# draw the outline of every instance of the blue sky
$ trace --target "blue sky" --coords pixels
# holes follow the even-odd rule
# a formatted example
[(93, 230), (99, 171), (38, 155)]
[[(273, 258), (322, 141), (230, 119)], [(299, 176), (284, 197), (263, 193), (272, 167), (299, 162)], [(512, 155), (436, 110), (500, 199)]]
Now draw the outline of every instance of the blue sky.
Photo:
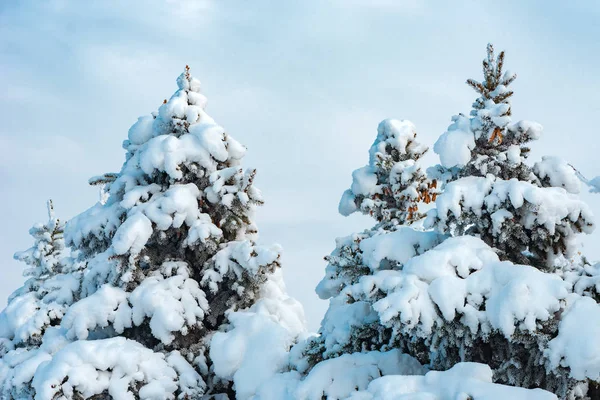
[[(565, 158), (590, 177), (600, 174), (600, 138), (595, 119), (600, 110), (596, 95), (600, 90), (599, 65), (600, 4), (590, 1), (490, 1), (342, 0), (266, 1), (219, 0), (79, 1), (72, 0), (24, 1), (4, 0), (0, 5), (0, 201), (4, 227), (0, 234), (0, 259), (2, 263), (1, 299), (22, 283), (20, 264), (12, 260), (13, 252), (30, 247), (29, 226), (45, 218), (45, 199), (53, 198), (58, 215), (68, 218), (91, 206), (98, 199), (97, 189), (86, 186), (88, 177), (120, 169), (125, 155), (120, 146), (136, 117), (151, 112), (176, 89), (175, 79), (187, 63), (202, 83), (209, 102), (207, 111), (237, 139), (250, 148), (245, 163), (258, 169), (257, 185), (262, 189), (267, 202), (257, 215), (262, 241), (282, 243), (285, 251), (285, 274), (289, 292), (303, 302), (311, 328), (316, 329), (326, 306), (313, 292), (325, 269), (323, 257), (334, 248), (334, 238), (372, 226), (370, 219), (360, 216), (342, 217), (337, 214), (338, 199), (351, 182), (351, 171), (364, 165), (379, 121), (390, 116), (415, 122), (422, 142), (431, 146), (448, 125), (453, 114), (468, 111), (476, 95), (463, 82), (468, 78), (478, 78), (487, 41), (507, 51), (507, 67), (519, 75), (514, 84), (513, 118), (535, 120), (546, 127), (542, 139), (532, 146), (532, 161), (546, 154)], [(584, 240), (586, 254), (600, 260), (598, 233)], [(600, 196), (585, 195), (596, 215), (600, 214)], [(424, 161), (436, 163), (434, 153)]]

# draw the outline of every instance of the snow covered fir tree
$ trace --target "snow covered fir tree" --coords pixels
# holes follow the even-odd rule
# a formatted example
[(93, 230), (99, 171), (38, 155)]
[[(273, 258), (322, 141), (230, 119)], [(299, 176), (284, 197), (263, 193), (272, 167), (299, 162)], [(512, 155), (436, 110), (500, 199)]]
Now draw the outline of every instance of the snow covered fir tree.
[[(354, 172), (351, 189), (343, 194), (339, 212), (345, 216), (357, 211), (373, 216), (377, 222), (373, 228), (337, 240), (337, 247), (328, 258), (327, 274), (316, 289), (320, 297), (331, 301), (318, 336), (305, 342), (297, 369), (311, 376), (325, 364), (348, 367), (355, 378), (349, 388), (380, 394), (383, 386), (392, 387), (395, 377), (376, 378), (381, 375), (404, 373), (389, 371), (391, 352), (398, 352), (394, 359), (397, 368), (400, 355), (418, 360), (423, 368), (451, 372), (464, 367), (489, 369), (489, 378), (497, 383), (525, 388), (544, 388), (562, 399), (600, 398), (598, 387), (600, 380), (600, 349), (595, 338), (600, 321), (598, 286), (599, 265), (591, 265), (578, 251), (577, 234), (592, 232), (594, 226), (589, 208), (579, 199), (580, 182), (573, 167), (556, 157), (546, 157), (530, 166), (527, 162), (528, 144), (541, 136), (542, 126), (528, 121), (511, 122), (510, 86), (517, 76), (504, 70), (504, 52), (496, 57), (490, 44), (483, 64), (484, 80), (466, 82), (479, 93), (469, 117), (459, 113), (433, 147), (442, 164), (429, 168), (425, 179), (417, 162), (425, 149), (417, 144), (414, 125), (407, 121), (386, 120), (380, 124), (376, 140), (369, 153), (369, 165)], [(358, 373), (359, 357), (370, 357), (368, 373)], [(477, 398), (484, 393), (470, 388), (464, 398)], [(548, 393), (531, 391), (521, 395), (531, 399)], [(496, 384), (495, 394), (507, 388)], [(500, 399), (520, 395), (513, 392)]]
[(32, 228), (36, 243), (32, 249), (16, 256), (30, 265), (31, 279), (11, 296), (8, 307), (0, 315), (3, 359), (0, 364), (1, 398), (70, 399), (152, 399), (245, 398), (270, 375), (286, 367), (287, 351), (304, 330), (304, 315), (300, 304), (286, 295), (281, 273), (280, 246), (257, 246), (257, 229), (253, 222), (254, 208), (264, 202), (253, 183), (256, 171), (242, 169), (241, 162), (246, 149), (205, 113), (206, 98), (201, 94), (199, 81), (191, 77), (188, 67), (177, 80), (178, 90), (151, 115), (138, 118), (123, 145), (127, 153), (121, 171), (94, 178), (90, 182), (104, 184), (105, 199), (67, 222), (63, 238), (70, 250), (70, 263), (81, 268), (62, 268), (63, 226), (51, 215), (50, 223)]
[[(14, 258), (25, 263), (27, 267), (23, 274), (27, 279), (24, 285), (13, 293), (8, 300), (8, 305), (0, 314), (0, 355), (2, 359), (0, 366), (0, 378), (11, 374), (12, 382), (3, 381), (0, 398), (30, 398), (34, 393), (28, 385), (21, 386), (21, 381), (29, 379), (18, 374), (12, 375), (12, 372), (20, 371), (26, 375), (36, 368), (30, 356), (39, 353), (39, 348), (43, 346), (42, 341), (43, 335), (58, 326), (69, 307), (74, 301), (79, 286), (80, 274), (71, 259), (65, 255), (64, 230), (64, 223), (55, 217), (52, 201), (47, 202), (49, 220), (44, 224), (36, 224), (28, 231), (34, 239), (34, 245), (25, 251), (15, 253)], [(20, 366), (16, 371), (11, 371), (11, 367)]]

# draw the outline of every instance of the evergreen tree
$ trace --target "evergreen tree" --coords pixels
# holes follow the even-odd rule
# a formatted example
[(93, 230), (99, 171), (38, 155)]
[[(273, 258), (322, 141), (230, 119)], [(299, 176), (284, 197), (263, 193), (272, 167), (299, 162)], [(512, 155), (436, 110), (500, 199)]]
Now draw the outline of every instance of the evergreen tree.
[[(513, 93), (508, 87), (515, 80), (516, 75), (504, 70), (504, 51), (495, 58), (493, 45), (487, 46), (487, 56), (483, 63), (483, 81), (467, 80), (467, 84), (476, 90), (480, 96), (475, 101), (469, 118), (461, 114), (453, 118), (453, 123), (435, 144), (434, 149), (440, 156), (442, 165), (435, 170), (433, 176), (452, 181), (443, 189), (447, 194), (437, 206), (437, 211), (431, 216), (429, 225), (459, 235), (465, 234), (476, 235), (499, 251), (501, 258), (543, 269), (553, 269), (556, 256), (564, 255), (572, 256), (575, 248), (573, 238), (576, 233), (592, 231), (591, 216), (579, 200), (555, 188), (559, 187), (569, 192), (578, 192), (579, 184), (572, 168), (557, 158), (546, 158), (532, 168), (525, 163), (530, 150), (526, 144), (539, 138), (542, 128), (538, 123), (526, 121), (511, 123), (512, 108), (509, 101)], [(561, 210), (551, 215), (543, 213), (547, 207), (556, 207), (557, 203), (561, 205)], [(483, 196), (468, 198), (475, 187)]]
[[(369, 165), (354, 172), (352, 187), (345, 192), (340, 203), (340, 214), (347, 215), (359, 211), (376, 219), (375, 227), (337, 240), (335, 250), (327, 258), (326, 275), (317, 287), (318, 296), (330, 301), (318, 335), (298, 344), (291, 352), (294, 371), (282, 374), (259, 392), (259, 399), (290, 398), (302, 400), (392, 398), (415, 395), (430, 398), (461, 398), (467, 395), (474, 400), (489, 398), (540, 399), (554, 399), (553, 394), (540, 390), (529, 390), (492, 384), (494, 373), (488, 365), (461, 362), (454, 350), (468, 334), (468, 329), (458, 329), (459, 309), (467, 314), (465, 321), (487, 333), (490, 324), (485, 324), (485, 311), (461, 309), (468, 295), (476, 300), (485, 296), (490, 284), (501, 288), (501, 284), (494, 282), (495, 267), (500, 262), (494, 251), (477, 238), (451, 238), (446, 232), (424, 231), (421, 225), (425, 204), (436, 201), (439, 193), (436, 180), (430, 180), (421, 170), (418, 161), (427, 149), (416, 141), (415, 126), (408, 121), (385, 120), (379, 126), (377, 139), (371, 148)], [(429, 367), (440, 368), (436, 362), (447, 357), (452, 361), (443, 372), (427, 372)], [(466, 277), (484, 266), (488, 267), (467, 284), (456, 283), (460, 277)], [(514, 311), (515, 305), (513, 301), (498, 319)], [(491, 300), (501, 302), (502, 293)], [(551, 289), (558, 290), (555, 281)], [(478, 284), (476, 278), (488, 285)]]
[[(336, 240), (336, 249), (327, 258), (326, 275), (316, 288), (320, 299), (330, 299), (330, 306), (321, 326), (321, 336), (313, 340), (306, 351), (311, 366), (324, 359), (352, 352), (390, 350), (392, 331), (381, 323), (372, 305), (380, 298), (377, 290), (367, 295), (360, 289), (362, 284), (379, 271), (401, 270), (404, 263), (411, 257), (422, 253), (442, 241), (444, 235), (416, 230), (407, 225), (422, 219), (423, 215), (418, 206), (435, 199), (437, 194), (436, 183), (427, 179), (418, 162), (428, 149), (416, 140), (416, 129), (411, 122), (386, 119), (379, 124), (377, 137), (369, 151), (369, 164), (353, 172), (352, 187), (343, 194), (339, 208), (341, 215), (349, 215), (356, 211), (372, 216), (377, 222), (373, 228)], [(383, 243), (397, 247), (398, 259), (383, 258), (376, 250)]]
[[(442, 163), (428, 170), (430, 180), (417, 180), (423, 189), (436, 192), (435, 207), (429, 211), (423, 225), (427, 230), (400, 224), (412, 220), (408, 216), (387, 218), (387, 210), (405, 210), (418, 218), (422, 211), (411, 207), (396, 207), (389, 196), (382, 201), (386, 179), (373, 163), (355, 173), (353, 187), (343, 195), (340, 211), (346, 215), (359, 210), (376, 217), (378, 223), (373, 229), (338, 240), (317, 293), (331, 302), (318, 336), (308, 341), (295, 365), (306, 377), (300, 387), (321, 371), (331, 368), (344, 369), (358, 389), (378, 376), (388, 374), (386, 357), (391, 357), (397, 364), (410, 365), (398, 358), (398, 351), (435, 370), (463, 369), (465, 361), (488, 364), (493, 382), (529, 388), (543, 388), (553, 392), (561, 399), (594, 398), (598, 396), (597, 384), (600, 373), (600, 349), (594, 338), (600, 318), (597, 290), (600, 270), (577, 255), (576, 236), (593, 230), (592, 216), (587, 207), (578, 197), (579, 181), (573, 168), (557, 157), (545, 157), (531, 167), (525, 162), (529, 151), (525, 145), (541, 135), (541, 125), (525, 121), (511, 123), (510, 92), (508, 87), (515, 79), (513, 74), (503, 72), (504, 53), (496, 57), (489, 45), (482, 82), (467, 81), (479, 94), (470, 117), (459, 114), (433, 147)], [(321, 386), (323, 395), (334, 391)], [(358, 367), (365, 361), (369, 368)]]
[[(263, 203), (260, 192), (254, 185), (255, 170), (242, 170), (241, 163), (246, 148), (230, 136), (205, 113), (206, 98), (201, 94), (199, 81), (193, 78), (187, 67), (177, 80), (178, 90), (152, 115), (140, 118), (131, 128), (123, 146), (127, 152), (121, 171), (92, 178), (89, 183), (104, 185), (101, 201), (68, 222), (65, 231), (66, 243), (76, 251), (79, 262), (87, 265), (76, 302), (68, 308), (60, 325), (61, 337), (44, 338), (42, 345), (48, 349), (47, 360), (34, 370), (32, 385), (38, 399), (75, 398), (114, 399), (152, 398), (248, 398), (268, 375), (286, 367), (287, 350), (303, 330), (303, 313), (298, 303), (286, 295), (281, 276), (281, 250), (277, 245), (261, 246), (256, 244), (258, 233), (253, 221), (254, 208)], [(248, 383), (249, 358), (260, 352), (270, 355), (270, 364), (261, 376)], [(251, 339), (253, 334), (272, 339), (269, 343)]]
[(414, 125), (408, 121), (400, 121), (388, 119), (381, 122), (378, 127), (378, 135), (369, 152), (369, 165), (353, 171), (353, 182), (351, 188), (345, 192), (340, 203), (340, 213), (346, 217), (359, 209), (363, 214), (372, 216), (379, 222), (392, 223), (401, 225), (413, 222), (423, 217), (418, 211), (419, 202), (428, 203), (435, 200), (436, 194), (434, 190), (437, 183), (428, 181), (426, 175), (420, 168), (418, 161), (428, 149), (416, 141), (416, 131)]
[(74, 302), (79, 287), (80, 273), (73, 266), (72, 260), (65, 256), (64, 251), (65, 246), (63, 237), (64, 223), (55, 217), (52, 201), (47, 201), (48, 221), (44, 224), (38, 223), (28, 231), (34, 239), (34, 245), (27, 250), (15, 253), (14, 258), (25, 263), (27, 267), (23, 274), (27, 279), (24, 285), (10, 295), (7, 306), (0, 314), (0, 355), (3, 359), (0, 363), (0, 382), (2, 382), (0, 398), (22, 398), (31, 396), (31, 391), (24, 376), (24, 371), (40, 362), (38, 349), (46, 332), (59, 325), (68, 307)]
[[(452, 261), (458, 279), (453, 285), (422, 276), (428, 283), (430, 294), (442, 317), (435, 324), (434, 334), (428, 337), (418, 332), (414, 336), (406, 335), (402, 341), (417, 341), (428, 350), (416, 356), (436, 369), (447, 369), (461, 361), (478, 361), (492, 366), (495, 381), (525, 387), (542, 387), (555, 393), (561, 398), (584, 398), (596, 392), (593, 375), (575, 373), (577, 367), (563, 344), (572, 342), (574, 332), (567, 327), (574, 316), (569, 313), (579, 298), (570, 294), (578, 267), (576, 235), (593, 231), (592, 214), (578, 197), (579, 181), (573, 168), (557, 157), (545, 157), (531, 167), (525, 162), (530, 150), (526, 144), (540, 137), (542, 125), (527, 121), (511, 122), (512, 111), (509, 101), (513, 93), (508, 87), (517, 76), (503, 71), (504, 52), (495, 57), (493, 47), (489, 44), (483, 65), (484, 81), (467, 80), (467, 84), (481, 95), (475, 101), (469, 118), (463, 115), (453, 116), (453, 123), (433, 147), (443, 164), (430, 169), (431, 176), (444, 181), (442, 192), (424, 224), (440, 233), (455, 236), (437, 248), (443, 248), (453, 241), (463, 243), (462, 254), (472, 254), (472, 260)], [(443, 292), (467, 284), (467, 289), (454, 300), (442, 296)], [(591, 327), (583, 321), (579, 321), (583, 333)], [(498, 264), (493, 259), (499, 259), (506, 262)]]

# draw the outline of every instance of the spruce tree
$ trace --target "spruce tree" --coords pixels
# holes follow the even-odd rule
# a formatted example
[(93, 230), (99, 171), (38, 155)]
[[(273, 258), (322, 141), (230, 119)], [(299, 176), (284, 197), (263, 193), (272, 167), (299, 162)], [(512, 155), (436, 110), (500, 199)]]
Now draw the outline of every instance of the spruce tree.
[[(329, 305), (318, 335), (298, 344), (292, 351), (292, 363), (299, 374), (286, 373), (261, 392), (260, 399), (282, 398), (307, 399), (368, 399), (410, 396), (483, 399), (490, 398), (553, 399), (552, 393), (493, 384), (494, 372), (484, 358), (460, 357), (479, 353), (468, 346), (474, 343), (469, 328), (476, 326), (479, 333), (487, 335), (496, 321), (503, 321), (512, 313), (519, 313), (514, 300), (505, 307), (491, 308), (490, 316), (499, 311), (495, 321), (489, 324), (485, 310), (468, 307), (486, 297), (497, 304), (503, 302), (505, 293), (501, 264), (495, 252), (480, 239), (469, 237), (452, 238), (449, 233), (422, 229), (422, 218), (428, 203), (439, 201), (439, 189), (436, 179), (447, 178), (451, 173), (439, 174), (432, 180), (422, 172), (418, 161), (427, 149), (416, 141), (415, 126), (408, 121), (386, 120), (379, 125), (377, 137), (370, 151), (369, 165), (354, 172), (352, 187), (345, 192), (340, 203), (340, 214), (347, 215), (359, 211), (377, 220), (373, 228), (337, 240), (335, 250), (327, 258), (326, 275), (316, 288), (321, 299), (329, 299)], [(535, 287), (532, 294), (544, 297), (535, 308), (551, 307), (560, 301)], [(541, 272), (531, 276), (511, 264), (518, 273), (513, 277), (537, 280)], [(550, 292), (564, 289), (557, 279), (549, 279)], [(426, 373), (429, 368), (446, 370)], [(464, 363), (460, 361), (479, 361), (479, 363)]]
[[(440, 156), (441, 164), (429, 170), (431, 177), (442, 180), (442, 193), (437, 197), (434, 210), (429, 211), (425, 226), (452, 237), (430, 252), (438, 252), (438, 263), (443, 252), (450, 252), (448, 267), (456, 269), (452, 279), (415, 270), (421, 281), (426, 282), (430, 297), (437, 308), (433, 324), (428, 322), (428, 329), (407, 330), (398, 318), (402, 312), (389, 302), (380, 308), (403, 333), (399, 342), (419, 343), (424, 351), (415, 355), (434, 369), (447, 369), (462, 361), (482, 362), (493, 368), (495, 382), (525, 387), (542, 387), (555, 393), (561, 398), (584, 398), (594, 392), (593, 375), (575, 374), (575, 363), (567, 360), (569, 351), (562, 347), (561, 341), (572, 343), (572, 332), (564, 324), (578, 297), (571, 294), (574, 270), (579, 270), (576, 235), (591, 232), (594, 227), (590, 210), (578, 197), (579, 182), (574, 169), (557, 157), (546, 157), (532, 166), (526, 163), (529, 149), (526, 145), (541, 136), (542, 125), (527, 121), (512, 122), (510, 99), (514, 93), (508, 88), (517, 75), (503, 71), (504, 52), (495, 57), (493, 47), (488, 45), (481, 82), (471, 79), (466, 82), (479, 93), (469, 117), (462, 115), (453, 117), (453, 123), (435, 144), (434, 149)], [(591, 328), (583, 321), (579, 321), (583, 332)], [(456, 297), (451, 296), (453, 290), (461, 293)], [(387, 293), (402, 291), (397, 287)]]
[[(554, 260), (561, 255), (573, 256), (575, 248), (574, 235), (583, 232), (590, 232), (593, 227), (590, 215), (580, 201), (564, 192), (578, 192), (578, 181), (571, 167), (557, 158), (546, 158), (532, 167), (525, 163), (529, 153), (528, 143), (539, 138), (543, 129), (540, 124), (528, 121), (511, 122), (512, 111), (510, 102), (513, 92), (508, 86), (516, 79), (516, 75), (504, 70), (504, 51), (496, 57), (491, 43), (487, 48), (487, 56), (483, 62), (483, 81), (469, 79), (466, 83), (480, 95), (475, 101), (469, 118), (461, 114), (453, 118), (453, 123), (435, 144), (434, 149), (440, 156), (441, 164), (433, 175), (450, 181), (443, 190), (448, 193), (437, 205), (437, 211), (431, 215), (429, 225), (459, 235), (465, 234), (476, 235), (498, 251), (501, 259), (551, 270), (555, 268)], [(469, 198), (469, 190), (475, 187), (487, 197)], [(556, 209), (559, 204), (561, 209), (549, 215), (543, 211), (548, 207)]]
[[(266, 246), (257, 245), (258, 232), (253, 220), (255, 207), (263, 203), (261, 193), (254, 185), (255, 170), (244, 170), (241, 164), (246, 148), (227, 134), (204, 110), (207, 99), (200, 93), (200, 84), (187, 69), (177, 78), (178, 90), (151, 115), (139, 118), (129, 131), (128, 139), (123, 142), (127, 157), (120, 171), (91, 179), (89, 183), (104, 185), (102, 201), (67, 222), (65, 239), (86, 269), (76, 301), (66, 312), (61, 323), (61, 338), (44, 338), (48, 359), (35, 370), (32, 381), (36, 399), (76, 398), (113, 399), (153, 398), (157, 399), (248, 398), (266, 376), (250, 382), (245, 378), (252, 366), (247, 359), (258, 352), (271, 355), (270, 374), (286, 367), (285, 360), (288, 349), (303, 330), (303, 313), (298, 303), (286, 295), (281, 276), (281, 249), (278, 245)], [(248, 340), (261, 334), (272, 339), (270, 343)]]
[(340, 202), (340, 214), (347, 216), (358, 210), (364, 214), (371, 216), (381, 223), (392, 223), (402, 225), (419, 220), (422, 216), (417, 209), (420, 202), (428, 203), (435, 200), (435, 191), (436, 181), (430, 182), (417, 162), (424, 154), (429, 149), (416, 141), (416, 130), (413, 124), (408, 121), (401, 121), (389, 119), (383, 121), (379, 124), (377, 137), (369, 151), (369, 165), (353, 171), (353, 182), (351, 188), (345, 192)]
[[(436, 194), (433, 209), (429, 210), (423, 224), (403, 225), (386, 219), (389, 201), (381, 201), (386, 178), (371, 165), (354, 174), (354, 185), (344, 195), (340, 210), (345, 215), (360, 210), (376, 217), (379, 222), (373, 229), (338, 240), (336, 249), (329, 258), (325, 277), (316, 290), (321, 297), (330, 299), (330, 306), (321, 325), (320, 336), (309, 340), (296, 364), (300, 372), (308, 372), (307, 381), (317, 372), (341, 364), (359, 388), (378, 375), (387, 374), (382, 357), (390, 357), (394, 351), (410, 355), (429, 368), (448, 372), (465, 367), (464, 361), (488, 364), (493, 382), (527, 388), (542, 388), (555, 393), (560, 399), (597, 398), (600, 372), (600, 346), (594, 345), (600, 314), (597, 291), (600, 270), (577, 254), (577, 234), (591, 232), (594, 226), (589, 208), (578, 197), (579, 181), (573, 168), (557, 157), (545, 157), (534, 165), (527, 164), (528, 144), (541, 135), (541, 125), (527, 121), (511, 122), (510, 89), (515, 75), (503, 71), (504, 53), (495, 58), (492, 46), (488, 46), (483, 82), (467, 81), (479, 94), (470, 116), (459, 114), (433, 147), (442, 163), (429, 169), (425, 187)], [(362, 356), (370, 359), (368, 373), (355, 370)]]
[(27, 370), (33, 368), (46, 359), (40, 353), (39, 348), (42, 343), (42, 337), (50, 330), (50, 335), (56, 330), (69, 306), (75, 301), (79, 287), (80, 275), (71, 259), (65, 255), (64, 230), (64, 223), (55, 217), (52, 200), (47, 201), (48, 222), (35, 224), (29, 231), (34, 240), (33, 246), (27, 250), (15, 253), (14, 258), (26, 264), (23, 275), (28, 278), (23, 286), (12, 293), (8, 300), (8, 305), (0, 314), (0, 383), (0, 398), (26, 398), (33, 395)]
[[(436, 181), (430, 181), (420, 167), (419, 160), (429, 149), (416, 140), (416, 127), (410, 121), (389, 119), (379, 123), (377, 136), (369, 151), (369, 164), (353, 172), (351, 188), (345, 191), (340, 202), (339, 212), (346, 216), (358, 211), (377, 220), (375, 226), (368, 230), (337, 239), (335, 251), (325, 258), (328, 263), (325, 276), (316, 288), (320, 299), (330, 299), (330, 305), (321, 325), (320, 336), (312, 341), (306, 351), (310, 365), (343, 354), (364, 351), (378, 351), (391, 349), (392, 330), (380, 323), (372, 304), (380, 299), (378, 289), (372, 288), (374, 292), (364, 293), (359, 287), (377, 272), (399, 270), (410, 257), (423, 253), (443, 240), (443, 235), (413, 229), (408, 225), (420, 221), (424, 215), (419, 206), (435, 200), (437, 194)], [(377, 253), (377, 248), (382, 245), (397, 246), (398, 259), (386, 258)]]

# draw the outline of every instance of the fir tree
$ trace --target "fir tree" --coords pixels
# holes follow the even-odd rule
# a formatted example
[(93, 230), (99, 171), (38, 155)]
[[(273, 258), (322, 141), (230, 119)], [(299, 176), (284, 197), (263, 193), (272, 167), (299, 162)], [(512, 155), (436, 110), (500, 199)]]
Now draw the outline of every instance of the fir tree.
[[(546, 158), (532, 168), (525, 163), (530, 150), (526, 144), (539, 138), (542, 128), (538, 123), (526, 121), (511, 123), (512, 108), (509, 101), (513, 93), (508, 87), (515, 80), (516, 75), (504, 70), (504, 51), (495, 58), (493, 46), (488, 44), (487, 55), (483, 62), (483, 72), (484, 78), (481, 82), (471, 79), (466, 82), (481, 96), (474, 101), (470, 119), (461, 114), (453, 118), (453, 123), (435, 144), (434, 149), (440, 156), (442, 165), (433, 170), (432, 176), (451, 182), (444, 188), (446, 200), (452, 196), (461, 204), (442, 202), (431, 216), (428, 225), (459, 235), (465, 234), (478, 235), (488, 244), (500, 251), (501, 258), (543, 269), (553, 269), (556, 257), (563, 255), (572, 256), (575, 250), (573, 236), (582, 232), (590, 232), (592, 228), (591, 216), (579, 200), (562, 191), (553, 188), (559, 187), (569, 192), (578, 192), (578, 183), (572, 168), (557, 158)], [(560, 211), (550, 216), (544, 214), (545, 206), (554, 207), (555, 202), (563, 206)], [(473, 199), (466, 198), (475, 186), (488, 197)], [(557, 173), (561, 168), (568, 173)]]
[(419, 166), (418, 161), (428, 149), (416, 141), (416, 129), (409, 121), (385, 120), (378, 125), (378, 135), (369, 152), (369, 165), (354, 171), (352, 187), (345, 192), (340, 203), (340, 213), (346, 216), (358, 210), (364, 214), (372, 216), (379, 222), (391, 222), (402, 225), (413, 222), (423, 217), (418, 211), (418, 206), (420, 202), (428, 203), (435, 200), (436, 194), (435, 190), (436, 182), (430, 182)]
[[(263, 203), (260, 191), (254, 185), (255, 170), (245, 170), (240, 166), (246, 148), (230, 136), (205, 113), (206, 98), (201, 94), (199, 81), (193, 78), (187, 67), (177, 80), (178, 90), (151, 115), (139, 118), (129, 131), (129, 138), (122, 144), (128, 154), (120, 171), (91, 179), (89, 183), (104, 185), (101, 201), (68, 222), (65, 231), (66, 243), (76, 252), (78, 261), (86, 266), (77, 302), (70, 306), (61, 322), (61, 336), (43, 340), (48, 360), (36, 369), (31, 382), (37, 398), (134, 398), (189, 399), (215, 395), (229, 399), (250, 397), (262, 380), (247, 381), (242, 378), (252, 366), (246, 360), (257, 352), (271, 354), (270, 373), (285, 367), (285, 354), (303, 328), (303, 315), (300, 305), (286, 295), (281, 276), (281, 250), (277, 245), (261, 246), (256, 244), (258, 233), (253, 221), (254, 208)], [(240, 345), (254, 334), (272, 338), (271, 343), (257, 341)], [(230, 341), (241, 348), (232, 351)]]
[[(344, 193), (340, 202), (340, 213), (347, 216), (356, 211), (373, 217), (377, 224), (371, 229), (345, 237), (337, 239), (335, 251), (325, 258), (328, 263), (325, 276), (317, 287), (317, 293), (323, 299), (330, 299), (330, 306), (322, 323), (320, 337), (311, 342), (306, 351), (311, 366), (324, 359), (354, 352), (389, 350), (393, 331), (381, 324), (372, 304), (381, 298), (377, 290), (367, 294), (357, 288), (371, 276), (380, 271), (401, 269), (404, 262), (413, 256), (422, 253), (440, 242), (443, 236), (431, 232), (427, 233), (410, 228), (409, 224), (419, 221), (424, 216), (419, 207), (434, 200), (437, 195), (436, 182), (428, 179), (420, 167), (419, 160), (428, 149), (416, 140), (416, 127), (409, 121), (386, 119), (379, 124), (377, 137), (369, 151), (369, 164), (353, 172), (352, 187)], [(398, 252), (403, 255), (394, 261), (373, 253), (382, 242), (400, 246)]]
[(64, 251), (65, 246), (63, 237), (64, 223), (55, 217), (52, 201), (48, 200), (47, 204), (49, 220), (44, 224), (38, 223), (28, 231), (34, 239), (34, 245), (27, 250), (15, 253), (14, 258), (25, 263), (27, 267), (22, 275), (29, 277), (23, 286), (10, 295), (7, 306), (0, 314), (0, 355), (3, 359), (0, 363), (0, 395), (4, 398), (21, 398), (31, 396), (30, 380), (24, 372), (43, 361), (45, 357), (40, 357), (39, 347), (46, 332), (59, 325), (67, 309), (75, 300), (79, 286), (80, 276), (71, 259), (65, 256)]
[[(378, 171), (375, 162), (355, 173), (353, 187), (343, 195), (340, 211), (346, 215), (358, 210), (375, 217), (379, 222), (373, 229), (338, 240), (336, 249), (329, 258), (326, 276), (317, 288), (318, 295), (331, 301), (318, 337), (308, 340), (296, 365), (300, 372), (307, 373), (306, 381), (328, 367), (351, 368), (356, 387), (387, 373), (380, 361), (397, 350), (436, 370), (461, 369), (464, 361), (488, 364), (494, 382), (528, 388), (542, 388), (554, 392), (560, 399), (597, 398), (600, 346), (581, 344), (582, 336), (592, 343), (600, 316), (596, 286), (600, 278), (600, 270), (577, 255), (576, 235), (593, 231), (593, 223), (588, 208), (577, 196), (579, 181), (573, 168), (559, 158), (547, 156), (530, 167), (525, 161), (529, 152), (526, 144), (540, 136), (541, 125), (525, 121), (511, 123), (510, 92), (508, 87), (515, 79), (513, 74), (503, 72), (504, 53), (496, 57), (489, 45), (482, 82), (467, 81), (479, 94), (470, 117), (460, 115), (453, 117), (453, 123), (433, 147), (443, 163), (429, 169), (429, 180), (417, 178), (414, 183), (435, 194), (435, 207), (427, 212), (423, 231), (418, 224), (400, 225), (397, 221), (411, 221), (406, 212), (414, 211), (412, 207), (396, 207), (390, 196), (382, 201), (387, 175)], [(359, 372), (358, 362), (366, 357), (371, 360), (369, 366), (378, 372)], [(405, 211), (403, 216), (386, 219), (388, 209)], [(323, 393), (332, 393), (333, 389), (323, 389)]]
[[(521, 276), (520, 283), (514, 278), (498, 280), (508, 293), (519, 285), (530, 300), (521, 299), (519, 303), (529, 303), (525, 308), (515, 302), (517, 312), (501, 324), (494, 314), (494, 294), (490, 292), (477, 299), (472, 293), (466, 303), (489, 315), (490, 326), (475, 328), (466, 308), (458, 314), (453, 312), (445, 316), (435, 335), (422, 341), (431, 350), (419, 359), (437, 369), (446, 369), (461, 361), (476, 361), (485, 363), (494, 368), (494, 381), (525, 387), (541, 387), (554, 392), (561, 398), (585, 398), (595, 392), (594, 385), (581, 374), (574, 374), (573, 364), (566, 362), (559, 363), (549, 355), (559, 341), (554, 338), (563, 330), (563, 313), (577, 297), (566, 300), (568, 292), (559, 286), (570, 287), (572, 283), (558, 281), (557, 275), (575, 281), (573, 270), (579, 270), (576, 254), (578, 233), (591, 233), (594, 227), (591, 213), (577, 195), (580, 186), (576, 171), (567, 163), (556, 157), (545, 157), (531, 167), (525, 162), (529, 153), (528, 143), (541, 137), (542, 125), (527, 121), (511, 122), (512, 109), (509, 101), (513, 93), (508, 87), (517, 76), (504, 70), (504, 51), (495, 57), (492, 45), (488, 45), (486, 58), (483, 62), (483, 81), (468, 80), (467, 84), (481, 96), (475, 100), (469, 119), (461, 114), (453, 118), (453, 123), (435, 144), (434, 149), (440, 156), (442, 165), (431, 169), (431, 173), (445, 182), (435, 208), (429, 214), (425, 225), (463, 241), (472, 236), (485, 242), (499, 258), (514, 266), (513, 270), (503, 272)], [(547, 298), (546, 311), (523, 311), (544, 304), (543, 296)], [(521, 266), (530, 265), (542, 271), (535, 274)], [(475, 281), (473, 272), (460, 277)], [(583, 279), (579, 282), (583, 294)]]

